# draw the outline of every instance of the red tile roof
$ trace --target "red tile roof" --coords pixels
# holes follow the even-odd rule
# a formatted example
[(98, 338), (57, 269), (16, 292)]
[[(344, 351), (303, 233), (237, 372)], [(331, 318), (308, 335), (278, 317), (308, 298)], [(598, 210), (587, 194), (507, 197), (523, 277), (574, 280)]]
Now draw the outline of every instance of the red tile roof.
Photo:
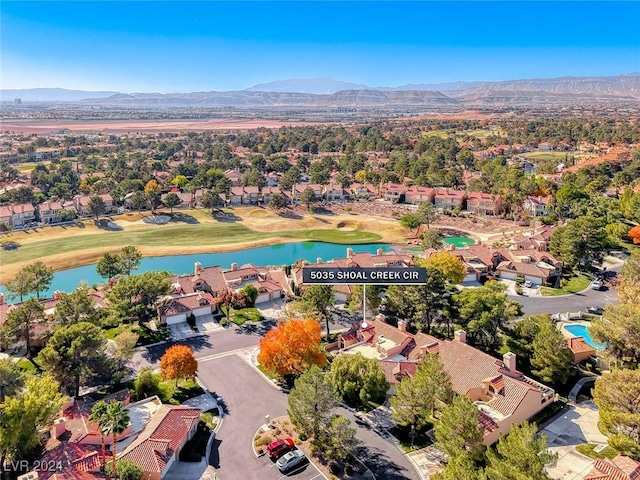
[(175, 454), (188, 437), (199, 421), (200, 409), (181, 406), (162, 405), (142, 432), (138, 436), (121, 454), (120, 459), (127, 459), (139, 465), (146, 473), (162, 473), (171, 457)]
[(583, 478), (586, 480), (636, 480), (640, 479), (640, 463), (622, 454), (620, 454), (611, 460), (607, 459), (597, 459), (592, 470)]
[(579, 336), (573, 337), (564, 338), (569, 348), (574, 354), (591, 352), (595, 354), (596, 352), (595, 348), (587, 343), (583, 337)]

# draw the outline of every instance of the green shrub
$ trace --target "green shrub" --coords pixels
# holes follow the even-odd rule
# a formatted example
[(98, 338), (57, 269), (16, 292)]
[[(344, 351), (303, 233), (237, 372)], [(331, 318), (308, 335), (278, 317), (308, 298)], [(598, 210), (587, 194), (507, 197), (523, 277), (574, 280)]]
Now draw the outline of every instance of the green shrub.
[(138, 399), (148, 398), (159, 393), (159, 387), (161, 379), (159, 375), (153, 373), (152, 367), (145, 367), (140, 370), (139, 374), (134, 383), (134, 388)]

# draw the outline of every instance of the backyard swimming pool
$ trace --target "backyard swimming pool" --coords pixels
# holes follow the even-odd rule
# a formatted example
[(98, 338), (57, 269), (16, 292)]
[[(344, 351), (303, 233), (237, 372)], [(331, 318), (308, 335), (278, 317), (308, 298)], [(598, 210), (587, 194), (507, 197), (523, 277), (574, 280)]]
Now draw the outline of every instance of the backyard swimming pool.
[(576, 324), (574, 325), (565, 325), (563, 328), (574, 336), (580, 336), (584, 338), (585, 342), (592, 346), (597, 350), (602, 350), (606, 345), (595, 342), (589, 334), (587, 326), (580, 324)]

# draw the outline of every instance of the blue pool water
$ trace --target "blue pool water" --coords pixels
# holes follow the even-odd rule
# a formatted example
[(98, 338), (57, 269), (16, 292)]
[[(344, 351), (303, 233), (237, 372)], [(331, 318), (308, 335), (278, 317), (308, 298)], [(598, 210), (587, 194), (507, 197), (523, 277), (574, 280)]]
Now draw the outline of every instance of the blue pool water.
[(583, 337), (586, 343), (592, 346), (597, 350), (602, 350), (605, 346), (604, 344), (600, 344), (594, 341), (590, 335), (586, 326), (579, 324), (574, 325), (565, 325), (563, 328), (573, 335)]
[[(279, 266), (292, 264), (299, 260), (314, 262), (319, 258), (326, 261), (336, 258), (345, 258), (347, 248), (352, 248), (355, 253), (363, 252), (374, 253), (379, 249), (390, 251), (390, 244), (379, 244), (342, 245), (320, 242), (297, 242), (224, 253), (210, 253), (143, 258), (139, 269), (133, 273), (139, 274), (148, 271), (168, 271), (175, 274), (183, 274), (193, 272), (195, 262), (199, 262), (204, 266), (218, 265), (224, 269), (230, 268), (232, 263), (236, 263), (240, 266), (249, 263), (260, 266)], [(41, 298), (51, 297), (56, 290), (64, 292), (71, 292), (82, 282), (86, 282), (89, 286), (106, 281), (98, 275), (94, 264), (67, 270), (56, 272), (49, 290), (41, 294)], [(4, 287), (0, 285), (0, 293), (6, 293)]]

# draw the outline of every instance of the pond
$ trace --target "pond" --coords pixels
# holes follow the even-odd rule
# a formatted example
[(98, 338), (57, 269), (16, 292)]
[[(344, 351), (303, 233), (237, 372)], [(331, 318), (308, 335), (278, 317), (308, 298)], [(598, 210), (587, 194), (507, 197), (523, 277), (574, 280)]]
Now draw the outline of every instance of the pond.
[[(193, 272), (195, 262), (199, 262), (204, 266), (218, 265), (224, 269), (230, 269), (232, 263), (236, 263), (240, 266), (249, 263), (259, 266), (278, 266), (294, 264), (298, 259), (314, 262), (319, 258), (326, 261), (336, 258), (342, 258), (346, 257), (347, 248), (352, 248), (355, 253), (364, 252), (375, 253), (379, 248), (386, 252), (391, 250), (391, 246), (383, 243), (361, 244), (355, 245), (335, 244), (320, 242), (297, 242), (271, 246), (255, 248), (223, 253), (210, 253), (153, 257), (147, 257), (143, 258), (139, 269), (133, 273), (139, 274), (148, 271), (168, 271), (174, 274), (182, 274)], [(54, 291), (71, 292), (82, 282), (86, 282), (89, 286), (105, 282), (96, 272), (96, 264), (85, 266), (62, 271), (56, 272), (49, 290), (41, 294), (41, 298), (53, 297)], [(4, 286), (0, 286), (0, 293), (5, 293)]]
[(455, 246), (457, 248), (462, 248), (466, 246), (475, 244), (475, 240), (469, 237), (459, 236), (443, 236), (443, 241), (448, 244)]

